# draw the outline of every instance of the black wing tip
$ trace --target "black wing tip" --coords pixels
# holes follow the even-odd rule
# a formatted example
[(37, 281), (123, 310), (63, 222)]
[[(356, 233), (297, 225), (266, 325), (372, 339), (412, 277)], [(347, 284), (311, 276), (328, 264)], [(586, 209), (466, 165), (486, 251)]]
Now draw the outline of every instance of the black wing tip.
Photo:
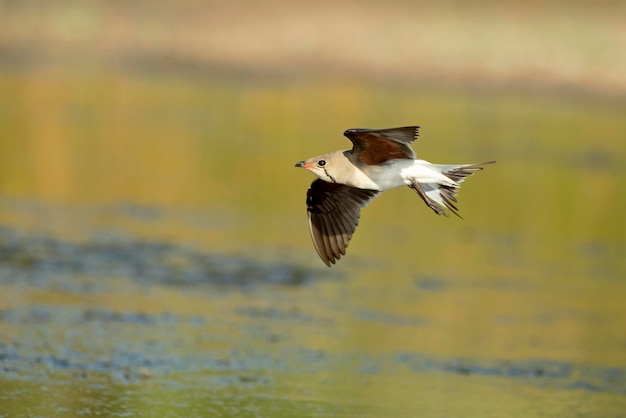
[(337, 259), (322, 259), (326, 266), (330, 268), (334, 265), (339, 258), (335, 258)]
[[(322, 242), (316, 242), (314, 237), (314, 246), (319, 257), (328, 268), (332, 267), (341, 257), (341, 255), (337, 256), (336, 254), (331, 254), (327, 253), (328, 247)], [(320, 245), (322, 246), (320, 249)]]
[(361, 133), (370, 132), (388, 131), (399, 130), (410, 129), (414, 131), (414, 139), (418, 139), (420, 126), (414, 125), (410, 125), (408, 126), (389, 128), (376, 129), (366, 128), (351, 128), (344, 131), (343, 135), (349, 138), (353, 135)]
[(325, 255), (324, 256), (318, 252), (318, 254), (320, 258), (327, 267), (332, 267), (338, 259), (329, 257)]
[(419, 135), (419, 131), (420, 127), (418, 126), (410, 126), (406, 128), (410, 128), (414, 130), (414, 139), (417, 139)]

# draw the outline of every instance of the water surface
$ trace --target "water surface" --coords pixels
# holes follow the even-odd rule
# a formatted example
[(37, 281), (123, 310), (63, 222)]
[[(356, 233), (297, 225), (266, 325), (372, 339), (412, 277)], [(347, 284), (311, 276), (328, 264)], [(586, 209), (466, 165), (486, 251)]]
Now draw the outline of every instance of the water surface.
[[(0, 73), (0, 91), (12, 100), (0, 103), (0, 396), (1, 416), (309, 416), (313, 417), (446, 416), (623, 416), (626, 409), (626, 260), (626, 228), (621, 216), (626, 210), (626, 123), (621, 100), (596, 96), (478, 89), (439, 89), (330, 79), (289, 81), (98, 72), (88, 69), (71, 73), (56, 70)], [(313, 176), (292, 166), (297, 160), (350, 145), (340, 134), (348, 127), (422, 125), (417, 155), (440, 164), (499, 160), (465, 183), (459, 195), (462, 220), (435, 216), (409, 188), (390, 191), (367, 206), (346, 257), (330, 270), (317, 258), (308, 235), (304, 198)]]

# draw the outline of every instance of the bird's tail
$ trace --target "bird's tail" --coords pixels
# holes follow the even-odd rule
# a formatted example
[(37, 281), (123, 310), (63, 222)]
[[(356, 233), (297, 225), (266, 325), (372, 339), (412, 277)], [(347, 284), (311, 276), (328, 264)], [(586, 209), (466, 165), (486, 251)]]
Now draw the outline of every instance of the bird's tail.
[(428, 182), (424, 183), (415, 181), (409, 185), (425, 202), (434, 212), (440, 215), (448, 216), (447, 209), (459, 217), (463, 218), (459, 215), (457, 206), (458, 202), (456, 195), (463, 181), (468, 177), (483, 169), (484, 165), (495, 163), (495, 161), (484, 162), (484, 163), (460, 165), (441, 165), (433, 164), (431, 167), (445, 176), (450, 181)]

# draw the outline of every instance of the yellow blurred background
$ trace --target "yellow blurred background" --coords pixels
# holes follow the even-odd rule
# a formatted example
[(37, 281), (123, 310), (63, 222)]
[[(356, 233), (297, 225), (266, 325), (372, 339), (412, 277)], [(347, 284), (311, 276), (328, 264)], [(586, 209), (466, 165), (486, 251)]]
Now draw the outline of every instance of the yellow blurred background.
[[(626, 192), (626, 3), (619, 1), (498, 2), (494, 1), (184, 1), (0, 1), (0, 227), (88, 243), (104, 231), (120, 231), (139, 240), (196, 246), (209, 254), (235, 255), (304, 269), (315, 277), (325, 277), (308, 235), (304, 194), (313, 177), (293, 167), (296, 161), (351, 145), (341, 134), (346, 128), (421, 125), (420, 138), (414, 145), (417, 155), (436, 164), (499, 161), (465, 183), (458, 197), (464, 221), (436, 217), (410, 189), (389, 191), (366, 208), (346, 257), (334, 268), (343, 279), (293, 288), (214, 295), (214, 288), (180, 294), (175, 281), (167, 288), (122, 286), (94, 297), (57, 288), (34, 289), (3, 280), (0, 308), (7, 311), (39, 304), (155, 313), (175, 312), (206, 317), (237, 329), (217, 332), (224, 340), (197, 342), (211, 327), (171, 332), (171, 337), (186, 341), (189, 357), (213, 348), (259, 348), (250, 327), (268, 328), (286, 343), (261, 348), (282, 358), (286, 346), (322, 351), (329, 356), (346, 353), (388, 355), (406, 352), (452, 361), (561, 361), (575, 368), (566, 384), (521, 382), (510, 376), (483, 377), (480, 366), (452, 373), (443, 366), (429, 370), (364, 374), (341, 362), (340, 370), (323, 362), (318, 375), (258, 368), (271, 382), (259, 389), (272, 399), (288, 399), (305, 411), (304, 399), (342, 404), (343, 395), (352, 402), (343, 416), (416, 416), (416, 403), (430, 401), (427, 416), (484, 416), (494, 412), (476, 399), (507, 399), (497, 408), (512, 415), (536, 416), (537, 401), (556, 416), (586, 402), (590, 417), (624, 411), (626, 329), (626, 258)], [(277, 324), (274, 318), (242, 318), (233, 312), (251, 307), (298, 313), (296, 321)], [(21, 335), (22, 328), (0, 322), (0, 333), (8, 339)], [(609, 367), (619, 378), (602, 380), (603, 372), (585, 367)], [(266, 412), (253, 389), (246, 401)], [(192, 385), (191, 396), (203, 397), (202, 387)], [(211, 387), (227, 400), (231, 389)], [(416, 401), (413, 386), (429, 395)], [(20, 386), (5, 380), (4, 389)]]

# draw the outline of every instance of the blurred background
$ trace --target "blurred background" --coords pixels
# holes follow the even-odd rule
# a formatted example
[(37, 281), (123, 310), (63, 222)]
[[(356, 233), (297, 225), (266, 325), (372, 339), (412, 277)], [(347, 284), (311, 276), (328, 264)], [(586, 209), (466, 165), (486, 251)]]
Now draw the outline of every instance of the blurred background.
[[(626, 3), (619, 1), (496, 2), (492, 1), (185, 1), (0, 1), (0, 372), (0, 416), (55, 416), (133, 414), (137, 416), (570, 416), (621, 416), (626, 409), (626, 224), (621, 217), (626, 210)], [(353, 127), (381, 128), (419, 124), (418, 157), (437, 163), (498, 162), (464, 183), (458, 199), (464, 220), (436, 217), (410, 189), (392, 190), (368, 205), (346, 256), (329, 271), (318, 258), (309, 238), (304, 197), (313, 175), (293, 167), (298, 160), (352, 145), (341, 133)]]

